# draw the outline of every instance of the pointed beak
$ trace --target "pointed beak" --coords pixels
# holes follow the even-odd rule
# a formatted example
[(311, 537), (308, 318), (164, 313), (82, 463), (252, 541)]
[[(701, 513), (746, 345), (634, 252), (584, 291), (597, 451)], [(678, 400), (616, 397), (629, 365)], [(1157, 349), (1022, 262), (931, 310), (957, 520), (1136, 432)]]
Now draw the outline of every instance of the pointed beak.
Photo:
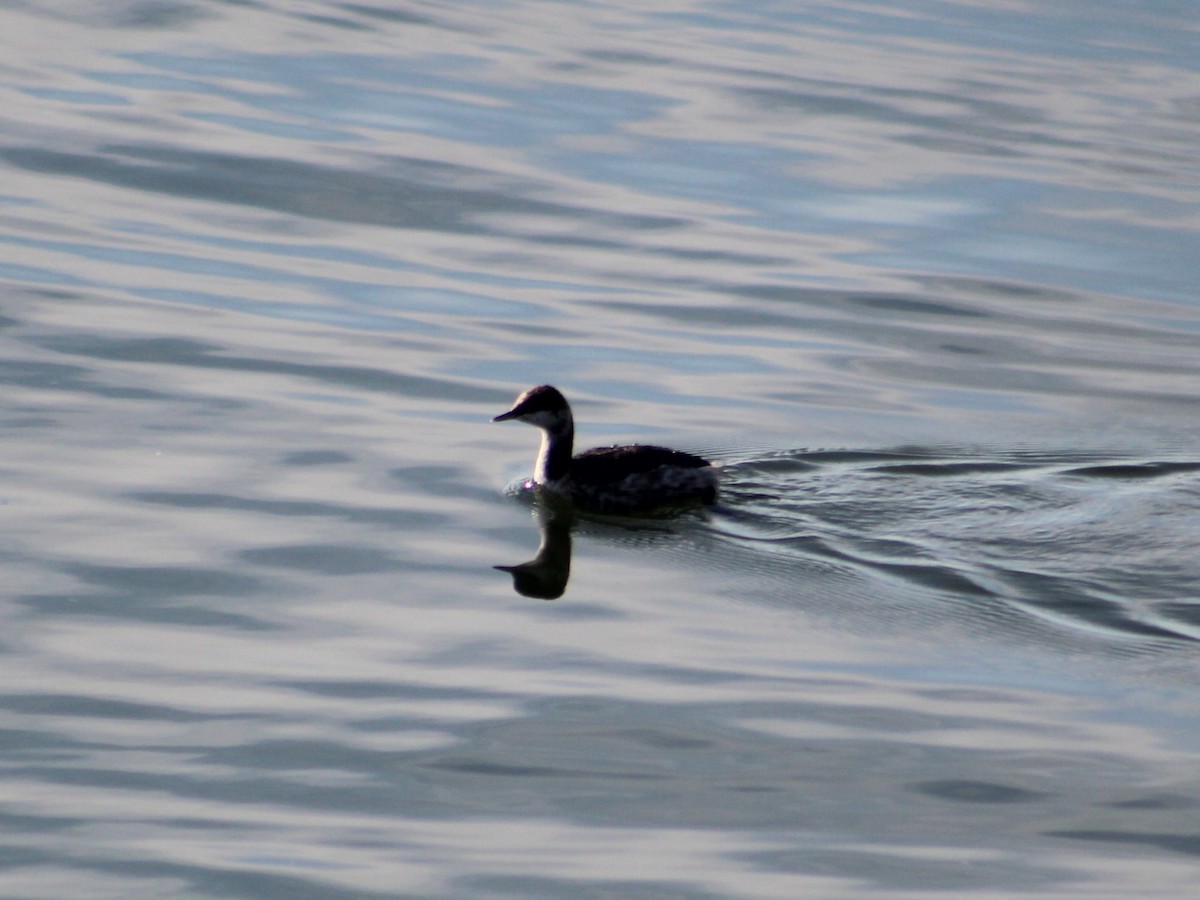
[(501, 414), (492, 418), (491, 422), (499, 422), (509, 420), (515, 418), (515, 414), (513, 410)]

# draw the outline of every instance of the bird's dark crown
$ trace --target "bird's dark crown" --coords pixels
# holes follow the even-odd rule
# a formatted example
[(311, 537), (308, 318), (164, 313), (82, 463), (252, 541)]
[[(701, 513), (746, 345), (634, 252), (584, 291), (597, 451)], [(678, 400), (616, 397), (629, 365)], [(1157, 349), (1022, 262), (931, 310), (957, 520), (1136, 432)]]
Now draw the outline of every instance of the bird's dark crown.
[(513, 406), (509, 411), (497, 417), (494, 421), (500, 421), (519, 418), (538, 412), (558, 412), (569, 410), (569, 406), (565, 398), (555, 387), (548, 385), (540, 385), (526, 391), (518, 397)]

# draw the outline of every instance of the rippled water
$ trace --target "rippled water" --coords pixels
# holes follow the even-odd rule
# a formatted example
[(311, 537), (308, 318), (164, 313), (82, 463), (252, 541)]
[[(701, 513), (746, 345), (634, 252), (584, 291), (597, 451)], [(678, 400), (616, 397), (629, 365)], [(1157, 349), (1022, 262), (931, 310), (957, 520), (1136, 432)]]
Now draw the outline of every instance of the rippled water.
[[(1200, 303), (1196, 302), (1200, 101), (1194, 16), (1180, 4), (517, 4), (10, 4), (2, 10), (0, 247), (4, 602), (0, 604), (0, 894), (7, 896), (763, 897), (901, 895), (1186, 896), (1200, 873), (1197, 689), (1200, 685)], [(488, 422), (520, 389), (551, 380), (574, 400), (582, 442), (654, 441), (710, 455), (722, 466), (723, 500), (714, 510), (649, 521), (575, 517), (509, 488), (529, 473), (537, 435)]]

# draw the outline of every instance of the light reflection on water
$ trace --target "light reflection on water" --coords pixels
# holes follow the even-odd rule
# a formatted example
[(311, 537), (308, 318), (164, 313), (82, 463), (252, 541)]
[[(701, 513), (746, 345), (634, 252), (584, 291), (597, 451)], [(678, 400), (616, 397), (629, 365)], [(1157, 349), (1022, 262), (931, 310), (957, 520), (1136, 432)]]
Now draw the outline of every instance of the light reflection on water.
[[(656, 9), (515, 4), (500, 8), (114, 6), (80, 11), (7, 10), (0, 226), (5, 394), (0, 512), (6, 519), (0, 708), (6, 896), (783, 896), (941, 891), (1187, 893), (1196, 881), (1197, 487), (1195, 246), (1197, 81), (1188, 26), (1171, 7), (787, 6), (763, 4)], [(571, 394), (584, 444), (646, 439), (704, 452), (723, 464), (724, 500), (716, 510), (652, 522), (555, 518), (502, 488), (527, 472), (533, 439), (487, 426), (519, 388), (552, 379)], [(534, 600), (515, 594), (506, 567), (535, 557)]]

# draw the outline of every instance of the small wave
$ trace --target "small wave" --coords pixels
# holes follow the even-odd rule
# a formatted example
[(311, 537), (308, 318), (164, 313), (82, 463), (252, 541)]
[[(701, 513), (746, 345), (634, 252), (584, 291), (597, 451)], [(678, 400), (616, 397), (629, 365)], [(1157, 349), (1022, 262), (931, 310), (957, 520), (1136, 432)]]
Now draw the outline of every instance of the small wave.
[(1114, 645), (1152, 647), (1200, 638), (1200, 607), (1186, 599), (1200, 582), (1200, 546), (1194, 532), (1197, 497), (1192, 479), (1170, 478), (1200, 471), (1200, 461), (1111, 458), (1090, 452), (994, 451), (986, 449), (905, 447), (879, 450), (837, 449), (778, 451), (732, 462), (723, 467), (725, 513), (715, 526), (722, 539), (739, 544), (747, 554), (792, 555), (798, 563), (833, 563), (849, 575), (877, 582), (904, 583), (918, 590), (911, 602), (939, 601), (943, 616), (992, 630), (999, 617), (1014, 638), (1080, 638)]

